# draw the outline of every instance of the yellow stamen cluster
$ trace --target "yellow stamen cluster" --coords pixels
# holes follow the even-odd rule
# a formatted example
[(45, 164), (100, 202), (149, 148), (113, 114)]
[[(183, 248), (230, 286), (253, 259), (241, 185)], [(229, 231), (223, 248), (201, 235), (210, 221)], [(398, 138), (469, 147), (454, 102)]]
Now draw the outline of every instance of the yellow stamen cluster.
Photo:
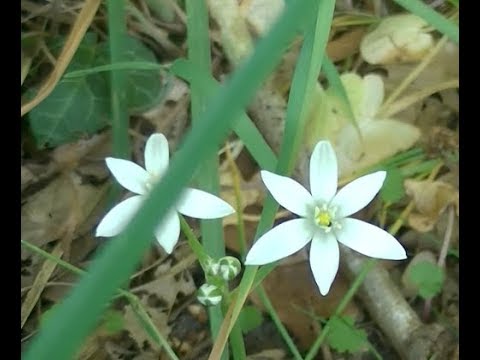
[(314, 217), (317, 224), (323, 227), (330, 227), (332, 223), (332, 219), (331, 215), (328, 211), (324, 210), (321, 210), (317, 208), (315, 210), (315, 217)]

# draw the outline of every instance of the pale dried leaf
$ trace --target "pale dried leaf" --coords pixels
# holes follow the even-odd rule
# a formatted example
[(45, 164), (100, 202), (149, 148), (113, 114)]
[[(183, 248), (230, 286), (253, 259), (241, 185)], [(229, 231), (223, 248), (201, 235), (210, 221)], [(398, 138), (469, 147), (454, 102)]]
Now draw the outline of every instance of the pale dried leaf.
[(73, 204), (78, 207), (78, 218), (74, 219), (77, 225), (81, 224), (90, 214), (92, 210), (101, 198), (105, 190), (104, 186), (98, 187), (88, 184), (83, 184), (81, 179), (73, 173), (69, 179), (70, 175), (60, 176), (55, 179), (44, 188), (31, 196), (22, 207), (21, 212), (21, 233), (22, 239), (31, 243), (37, 246), (41, 246), (61, 237), (64, 232), (70, 218)]
[(403, 63), (415, 62), (422, 59), (434, 45), (432, 36), (425, 31), (428, 24), (421, 18), (411, 13), (406, 15), (398, 15), (384, 18), (377, 27), (370, 33), (365, 36), (360, 46), (361, 55), (369, 64), (380, 64)]
[[(143, 326), (131, 305), (127, 305), (124, 310), (125, 326), (125, 330), (127, 330), (130, 336), (135, 342), (139, 348), (141, 350), (148, 346), (157, 351), (161, 348), (151, 338), (146, 330)], [(165, 313), (149, 306), (146, 297), (143, 297), (141, 301), (152, 322), (160, 334), (166, 338), (167, 338), (171, 331), (170, 327), (168, 325), (168, 315)]]
[(412, 197), (417, 211), (411, 213), (408, 219), (409, 225), (416, 230), (420, 232), (426, 232), (431, 231), (434, 227), (443, 211), (450, 205), (453, 205), (458, 217), (459, 207), (459, 191), (451, 185), (441, 181), (419, 181), (408, 179), (404, 183), (407, 194)]

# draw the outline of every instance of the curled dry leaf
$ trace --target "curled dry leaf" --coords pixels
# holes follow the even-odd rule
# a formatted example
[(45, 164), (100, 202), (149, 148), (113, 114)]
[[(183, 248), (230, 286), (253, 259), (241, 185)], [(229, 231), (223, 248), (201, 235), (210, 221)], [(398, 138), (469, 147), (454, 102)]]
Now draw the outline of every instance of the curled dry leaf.
[(361, 43), (360, 50), (362, 56), (368, 63), (377, 65), (380, 64), (403, 63), (415, 62), (421, 60), (434, 45), (432, 36), (426, 32), (427, 23), (421, 18), (413, 14), (392, 16), (382, 20), (376, 29), (366, 35)]
[(363, 78), (354, 73), (344, 73), (340, 77), (348, 98), (362, 138), (359, 137), (358, 132), (349, 119), (349, 113), (344, 103), (330, 87), (325, 91), (318, 88), (312, 96), (312, 107), (306, 135), (308, 144), (311, 150), (320, 139), (328, 139), (333, 143), (338, 158), (339, 174), (341, 178), (348, 177), (356, 172), (381, 161), (411, 147), (420, 138), (420, 132), (418, 128), (399, 119), (385, 118), (377, 115), (384, 99), (384, 84), (381, 76), (374, 74), (367, 75)]
[(455, 187), (442, 181), (419, 181), (408, 179), (404, 183), (407, 194), (412, 197), (417, 211), (411, 213), (408, 219), (409, 225), (416, 230), (420, 232), (427, 232), (432, 230), (443, 212), (450, 205), (454, 206), (457, 217), (459, 214), (459, 192)]

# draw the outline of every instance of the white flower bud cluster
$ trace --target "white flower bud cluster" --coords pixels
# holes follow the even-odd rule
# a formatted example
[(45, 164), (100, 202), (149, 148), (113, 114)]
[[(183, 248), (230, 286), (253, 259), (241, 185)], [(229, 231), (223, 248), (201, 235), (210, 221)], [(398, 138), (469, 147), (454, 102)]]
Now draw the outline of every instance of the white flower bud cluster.
[(210, 306), (217, 305), (222, 299), (223, 292), (221, 284), (229, 281), (235, 278), (241, 272), (241, 263), (237, 258), (230, 256), (225, 256), (218, 260), (208, 259), (205, 264), (205, 271), (206, 275), (215, 278), (219, 280), (218, 284), (212, 284), (208, 282), (201, 286), (198, 292), (197, 299), (198, 297), (199, 302), (206, 306)]

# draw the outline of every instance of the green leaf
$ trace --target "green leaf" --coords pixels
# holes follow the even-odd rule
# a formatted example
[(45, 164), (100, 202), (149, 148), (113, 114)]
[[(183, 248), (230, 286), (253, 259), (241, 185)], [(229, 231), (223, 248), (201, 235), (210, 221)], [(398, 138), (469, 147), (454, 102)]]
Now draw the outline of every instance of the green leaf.
[(260, 312), (256, 307), (252, 306), (245, 306), (241, 311), (239, 315), (239, 323), (243, 333), (247, 333), (256, 328), (260, 326), (263, 320), (262, 316)]
[[(127, 92), (128, 110), (132, 113), (138, 113), (146, 110), (159, 102), (163, 94), (162, 76), (160, 71), (145, 70), (139, 69), (127, 70), (127, 85), (126, 83)], [(126, 51), (122, 59), (127, 62), (139, 62), (156, 63), (157, 61), (152, 51), (137, 39), (130, 37), (125, 37), (125, 43), (123, 47)], [(109, 63), (109, 57), (104, 57), (97, 60), (96, 66), (101, 66)], [(108, 54), (109, 44), (105, 42), (102, 47), (104, 54)]]
[(405, 194), (405, 191), (403, 186), (404, 178), (401, 172), (398, 168), (394, 168), (387, 170), (387, 175), (382, 188), (381, 187), (380, 195), (383, 201), (387, 202), (394, 203), (402, 199)]
[(418, 293), (422, 298), (427, 299), (431, 298), (438, 294), (441, 290), (443, 285), (444, 277), (442, 269), (437, 265), (427, 261), (423, 261), (414, 265), (409, 272), (410, 281), (418, 287)]
[(29, 120), (32, 133), (39, 147), (55, 146), (76, 140), (83, 135), (90, 135), (105, 127), (108, 123), (109, 101), (107, 84), (104, 77), (90, 77), (61, 80), (49, 96), (29, 113)]
[(365, 347), (368, 343), (367, 336), (365, 331), (354, 326), (354, 322), (352, 318), (345, 316), (341, 317), (335, 316), (330, 319), (330, 331), (327, 336), (327, 340), (331, 347), (340, 352), (348, 352), (353, 353), (358, 351)]
[[(50, 95), (29, 113), (29, 120), (32, 133), (39, 147), (56, 146), (76, 140), (85, 135), (94, 134), (109, 124), (110, 102), (110, 94), (108, 78), (108, 73), (96, 72), (89, 75), (80, 77), (73, 77), (69, 76), (62, 78)], [(129, 112), (137, 113), (147, 109), (158, 102), (163, 95), (163, 85), (160, 70), (151, 70), (133, 69), (127, 72), (127, 95)], [(109, 64), (109, 48), (108, 43), (97, 44), (95, 34), (87, 33), (67, 69), (67, 73), (91, 69)], [(154, 54), (138, 40), (131, 38), (126, 38), (126, 52), (125, 57), (127, 61), (148, 63), (152, 64), (156, 62)], [(57, 39), (53, 45), (53, 49), (60, 49), (64, 39)]]
[[(30, 111), (29, 116), (30, 128), (38, 146), (42, 148), (46, 146), (55, 146), (76, 140), (83, 135), (93, 134), (107, 125), (110, 103), (108, 87), (105, 75), (98, 75), (89, 77), (69, 79), (62, 79), (46, 99)], [(72, 71), (90, 67), (94, 64), (97, 58), (106, 56), (103, 49), (96, 44), (96, 38), (93, 34), (87, 33), (72, 59), (66, 71)], [(52, 46), (54, 50), (60, 48), (64, 39), (56, 39)]]

